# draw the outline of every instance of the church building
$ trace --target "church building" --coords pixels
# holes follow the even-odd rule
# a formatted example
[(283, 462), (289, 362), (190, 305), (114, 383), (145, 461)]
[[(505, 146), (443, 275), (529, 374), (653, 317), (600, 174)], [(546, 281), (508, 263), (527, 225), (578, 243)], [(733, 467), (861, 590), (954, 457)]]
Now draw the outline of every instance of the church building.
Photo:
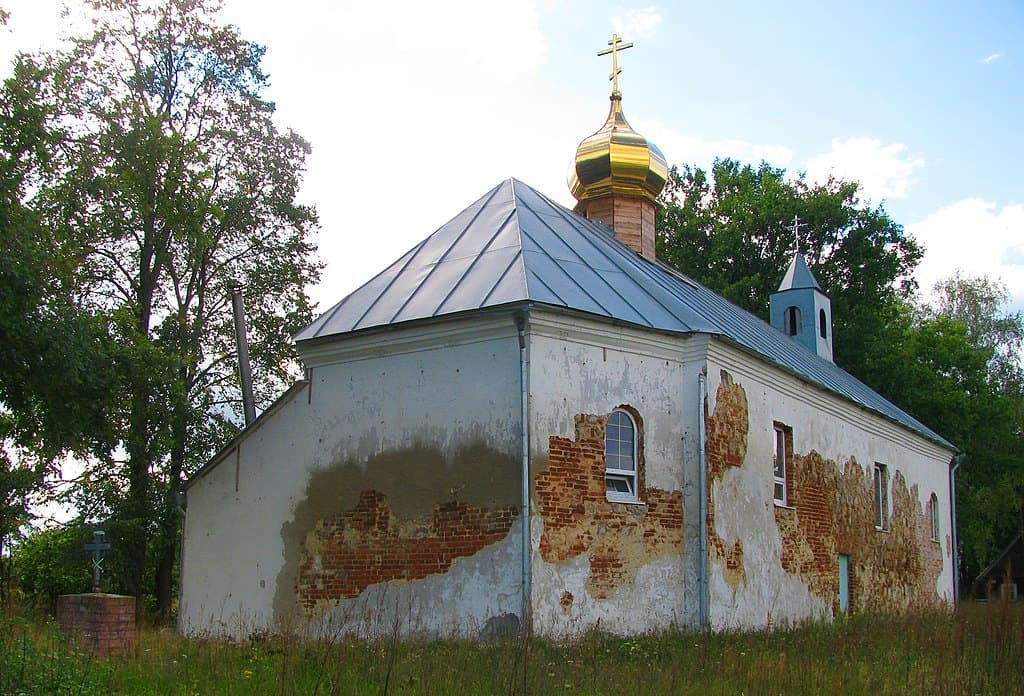
[(655, 202), (668, 177), (664, 155), (626, 122), (617, 83), (619, 38), (612, 39), (614, 87), (607, 122), (579, 145), (570, 185), (579, 205), (569, 211), (517, 179), (503, 181), (293, 337), (306, 374), (187, 483), (179, 619), (182, 632), (244, 637), (255, 631), (297, 632), (325, 639), (340, 635), (487, 636), (526, 628), (539, 636), (566, 637), (597, 627), (620, 635), (671, 629), (755, 629), (864, 611), (893, 611), (953, 602), (955, 565), (949, 469), (955, 446), (834, 364), (830, 302), (798, 251), (772, 299), (769, 325), (655, 258)]

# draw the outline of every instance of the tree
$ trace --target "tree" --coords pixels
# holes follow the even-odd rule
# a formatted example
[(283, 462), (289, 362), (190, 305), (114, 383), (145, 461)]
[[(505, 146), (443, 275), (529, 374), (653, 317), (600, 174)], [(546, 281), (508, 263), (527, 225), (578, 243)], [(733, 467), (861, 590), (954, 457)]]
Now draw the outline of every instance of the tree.
[[(96, 31), (46, 60), (43, 100), (53, 125), (62, 127), (62, 140), (40, 185), (35, 207), (44, 226), (80, 251), (82, 262), (75, 271), (77, 294), (90, 310), (104, 315), (113, 346), (109, 364), (120, 386), (109, 415), (118, 445), (96, 459), (79, 494), (80, 504), (112, 508), (114, 543), (121, 545), (128, 562), (127, 588), (138, 595), (155, 588), (161, 612), (169, 607), (179, 525), (177, 494), (184, 477), (201, 465), (236, 431), (239, 411), (229, 310), (229, 285), (242, 283), (252, 316), (250, 352), (262, 382), (257, 396), (264, 405), (294, 375), (295, 365), (286, 337), (311, 319), (312, 309), (304, 288), (319, 277), (310, 235), (317, 221), (314, 210), (295, 202), (308, 145), (293, 132), (280, 133), (273, 121), (273, 105), (261, 97), (268, 80), (259, 67), (265, 49), (242, 39), (235, 28), (217, 24), (218, 3), (211, 0), (92, 0)], [(145, 577), (147, 556), (157, 575), (149, 583)]]
[(969, 407), (960, 411), (947, 410), (933, 415), (966, 454), (958, 479), (959, 516), (967, 576), (972, 576), (986, 566), (1013, 536), (1024, 531), (1024, 368), (1021, 363), (1021, 348), (1024, 343), (1024, 319), (1020, 312), (1005, 312), (1010, 297), (1004, 285), (984, 277), (965, 277), (958, 272), (936, 284), (934, 291), (937, 298), (933, 312), (936, 319), (955, 323), (963, 329), (963, 341), (977, 357), (970, 370), (974, 380), (964, 383), (963, 396)]
[[(75, 250), (41, 224), (39, 213), (33, 207), (33, 192), (49, 166), (53, 149), (60, 143), (60, 132), (47, 126), (50, 114), (40, 99), (44, 73), (31, 61), (24, 58), (0, 88), (0, 307), (0, 549), (10, 544), (19, 526), (31, 520), (31, 502), (44, 491), (47, 475), (53, 473), (57, 457), (68, 451), (84, 456), (111, 448), (112, 432), (107, 419), (108, 396), (114, 387), (107, 367), (107, 343), (103, 318), (85, 310), (76, 300), (73, 277), (77, 262)], [(0, 599), (6, 594), (10, 557), (0, 553)]]
[(915, 287), (911, 274), (923, 251), (881, 207), (871, 209), (861, 206), (857, 198), (858, 183), (831, 179), (821, 184), (810, 184), (801, 177), (788, 181), (785, 170), (762, 162), (757, 168), (729, 159), (716, 159), (710, 175), (698, 167), (672, 168), (661, 202), (658, 225), (658, 256), (752, 313), (767, 318), (769, 295), (776, 290), (797, 247), (797, 240), (789, 228), (797, 215), (801, 222), (799, 246), (815, 276), (833, 303), (835, 360), (851, 373), (870, 382), (870, 338), (881, 334), (885, 319), (876, 310), (911, 295)]

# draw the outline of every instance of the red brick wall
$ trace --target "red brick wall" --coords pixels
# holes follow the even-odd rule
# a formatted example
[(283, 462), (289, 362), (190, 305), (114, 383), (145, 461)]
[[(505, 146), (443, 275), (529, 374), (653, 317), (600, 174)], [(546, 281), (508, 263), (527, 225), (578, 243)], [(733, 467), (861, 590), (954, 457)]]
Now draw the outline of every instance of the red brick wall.
[(135, 597), (105, 594), (76, 594), (58, 596), (56, 618), (67, 639), (76, 643), (79, 650), (90, 653), (98, 657), (125, 655), (134, 648), (137, 636), (136, 632)]
[[(595, 599), (607, 599), (616, 588), (633, 586), (639, 568), (664, 555), (683, 552), (682, 493), (644, 486), (643, 427), (639, 414), (632, 411), (638, 426), (639, 461), (638, 488), (641, 505), (610, 502), (606, 497), (604, 441), (607, 416), (581, 414), (575, 417), (576, 438), (572, 440), (559, 437), (549, 437), (549, 459), (547, 468), (535, 478), (534, 491), (537, 513), (544, 523), (540, 544), (541, 557), (547, 562), (560, 563), (585, 554), (591, 567), (586, 589)], [(562, 598), (563, 609), (572, 606), (573, 596), (567, 593)]]
[(354, 509), (320, 520), (306, 539), (296, 582), (296, 596), (307, 617), (333, 606), (341, 599), (356, 597), (370, 585), (392, 581), (414, 580), (447, 572), (457, 558), (469, 556), (505, 538), (519, 512), (515, 506), (488, 510), (452, 500), (435, 505), (430, 519), (403, 521), (393, 516), (386, 496), (375, 490), (363, 490)]

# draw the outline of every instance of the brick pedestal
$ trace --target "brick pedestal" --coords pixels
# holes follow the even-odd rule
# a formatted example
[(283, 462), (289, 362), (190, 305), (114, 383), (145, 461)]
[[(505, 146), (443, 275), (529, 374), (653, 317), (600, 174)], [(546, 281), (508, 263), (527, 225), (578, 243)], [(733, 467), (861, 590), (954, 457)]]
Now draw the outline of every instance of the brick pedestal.
[(74, 640), (80, 650), (101, 657), (126, 654), (133, 649), (136, 639), (135, 597), (97, 593), (64, 595), (58, 597), (56, 619), (68, 640)]

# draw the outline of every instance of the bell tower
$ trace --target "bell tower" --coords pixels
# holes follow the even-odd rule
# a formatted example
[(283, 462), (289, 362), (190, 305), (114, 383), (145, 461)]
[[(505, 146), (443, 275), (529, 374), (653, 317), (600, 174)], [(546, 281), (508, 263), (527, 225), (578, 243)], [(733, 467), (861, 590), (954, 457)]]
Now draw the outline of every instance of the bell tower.
[[(833, 362), (833, 345), (831, 303), (812, 274), (802, 253), (797, 249), (777, 291), (770, 296), (770, 324), (789, 336), (807, 349), (828, 360)], [(798, 231), (799, 219), (794, 218), (794, 232)]]

